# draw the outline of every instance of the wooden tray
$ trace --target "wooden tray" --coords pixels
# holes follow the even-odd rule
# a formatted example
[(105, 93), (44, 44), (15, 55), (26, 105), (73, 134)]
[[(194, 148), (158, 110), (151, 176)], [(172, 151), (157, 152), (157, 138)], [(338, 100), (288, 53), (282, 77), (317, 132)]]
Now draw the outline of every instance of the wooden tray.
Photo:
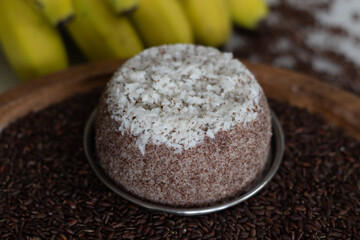
[[(243, 61), (254, 74), (262, 86), (267, 96), (282, 101), (286, 101), (292, 105), (309, 110), (310, 112), (319, 113), (345, 130), (349, 134), (355, 137), (360, 141), (360, 98), (354, 95), (322, 82), (310, 77), (297, 73), (286, 70), (278, 69), (261, 64), (257, 64)], [(114, 60), (76, 66), (64, 71), (42, 77), (30, 82), (23, 84), (0, 95), (0, 131), (10, 123), (20, 117), (25, 115), (31, 111), (37, 111), (55, 103), (63, 100), (75, 94), (87, 92), (96, 87), (104, 86), (107, 81), (111, 78), (112, 74), (124, 61)]]

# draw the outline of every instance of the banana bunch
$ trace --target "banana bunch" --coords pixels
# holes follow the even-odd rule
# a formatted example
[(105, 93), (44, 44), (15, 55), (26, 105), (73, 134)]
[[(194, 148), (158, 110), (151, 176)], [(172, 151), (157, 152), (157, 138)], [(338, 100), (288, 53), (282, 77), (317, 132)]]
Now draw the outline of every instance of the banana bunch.
[(178, 0), (140, 0), (139, 5), (135, 12), (130, 16), (135, 26), (143, 40), (146, 46), (154, 46), (163, 44), (180, 43), (191, 43), (194, 41), (190, 23), (186, 16), (181, 4)]
[(121, 58), (124, 59), (132, 56), (140, 52), (143, 48), (142, 42), (130, 22), (126, 17), (122, 17), (116, 16), (104, 2), (103, 0), (73, 0), (76, 17), (66, 26), (69, 32), (78, 46), (88, 58), (92, 61)]
[(224, 0), (227, 1), (228, 7), (232, 18), (235, 23), (244, 28), (251, 29), (249, 30), (256, 28), (258, 22), (262, 20), (268, 13), (268, 8), (264, 1), (265, 0)]
[(0, 41), (4, 52), (13, 68), (24, 81), (42, 75), (67, 68), (68, 62), (66, 51), (61, 37), (54, 27), (33, 9), (30, 6), (25, 0), (0, 0)]
[(74, 43), (90, 61), (109, 59), (128, 58), (142, 51), (144, 48), (163, 44), (180, 43), (195, 43), (217, 47), (224, 45), (231, 34), (233, 22), (242, 27), (249, 29), (255, 28), (258, 22), (267, 15), (268, 10), (264, 0), (0, 0), (0, 43), (10, 63), (22, 79), (30, 79), (48, 73), (66, 68), (68, 64), (66, 49), (61, 36), (58, 31), (60, 25), (71, 37)]
[(191, 24), (197, 42), (204, 45), (208, 45), (217, 47), (222, 45), (226, 42), (230, 35), (231, 31), (231, 19), (227, 7), (225, 0), (180, 0)]
[(74, 9), (72, 4), (72, 0), (27, 0), (32, 6), (35, 9), (47, 19), (52, 25), (56, 26), (60, 24), (65, 23), (71, 20), (74, 16)]
[(138, 5), (139, 0), (106, 0), (106, 1), (113, 10), (116, 13), (120, 15), (129, 13), (136, 9)]

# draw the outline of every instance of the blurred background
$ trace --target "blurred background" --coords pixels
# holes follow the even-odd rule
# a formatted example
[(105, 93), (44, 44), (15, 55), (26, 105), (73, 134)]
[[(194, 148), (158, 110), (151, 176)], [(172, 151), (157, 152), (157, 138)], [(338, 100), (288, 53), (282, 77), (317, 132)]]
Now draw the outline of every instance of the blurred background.
[(351, 92), (360, 96), (360, 0), (354, 0), (188, 0), (11, 0), (0, 0), (0, 93), (21, 83), (49, 73), (65, 69), (74, 65), (91, 61), (130, 57), (148, 47), (169, 43), (195, 43), (216, 47), (223, 51), (231, 51), (236, 57), (292, 70), (307, 74)]

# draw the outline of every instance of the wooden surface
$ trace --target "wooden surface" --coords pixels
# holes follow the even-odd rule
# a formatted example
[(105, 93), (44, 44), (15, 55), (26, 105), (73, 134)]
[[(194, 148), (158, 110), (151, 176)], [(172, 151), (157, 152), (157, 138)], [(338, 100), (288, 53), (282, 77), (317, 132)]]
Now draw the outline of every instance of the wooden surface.
[[(270, 67), (265, 65), (244, 62), (254, 74), (262, 86), (267, 96), (282, 101), (287, 101), (292, 105), (307, 109), (311, 112), (319, 113), (343, 128), (350, 134), (360, 140), (360, 98), (356, 96), (310, 77), (289, 71)], [(38, 111), (50, 105), (58, 102), (78, 93), (87, 92), (96, 87), (103, 86), (111, 78), (112, 74), (123, 62), (117, 60), (89, 64), (77, 66), (65, 71), (43, 77), (21, 85), (0, 95), (0, 130), (7, 126), (6, 125), (20, 117), (25, 115), (31, 111)]]

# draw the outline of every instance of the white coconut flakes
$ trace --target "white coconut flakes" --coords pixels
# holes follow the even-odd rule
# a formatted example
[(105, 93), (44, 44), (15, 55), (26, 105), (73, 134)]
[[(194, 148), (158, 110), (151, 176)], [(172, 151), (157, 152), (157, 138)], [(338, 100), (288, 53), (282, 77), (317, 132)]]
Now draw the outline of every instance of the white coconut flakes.
[(259, 100), (263, 93), (261, 88), (253, 76), (244, 65), (232, 57), (232, 53), (221, 53), (216, 48), (182, 44), (176, 44), (151, 48), (128, 60), (116, 73), (108, 84), (108, 96), (106, 100), (113, 119), (121, 123), (119, 130), (122, 134), (127, 133), (135, 137), (140, 151), (145, 154), (146, 144), (151, 143), (157, 145), (164, 144), (178, 153), (193, 147), (204, 141), (205, 137), (214, 138), (217, 132), (229, 130), (236, 124), (241, 123), (245, 124), (256, 119), (258, 112), (263, 110), (258, 107)]

